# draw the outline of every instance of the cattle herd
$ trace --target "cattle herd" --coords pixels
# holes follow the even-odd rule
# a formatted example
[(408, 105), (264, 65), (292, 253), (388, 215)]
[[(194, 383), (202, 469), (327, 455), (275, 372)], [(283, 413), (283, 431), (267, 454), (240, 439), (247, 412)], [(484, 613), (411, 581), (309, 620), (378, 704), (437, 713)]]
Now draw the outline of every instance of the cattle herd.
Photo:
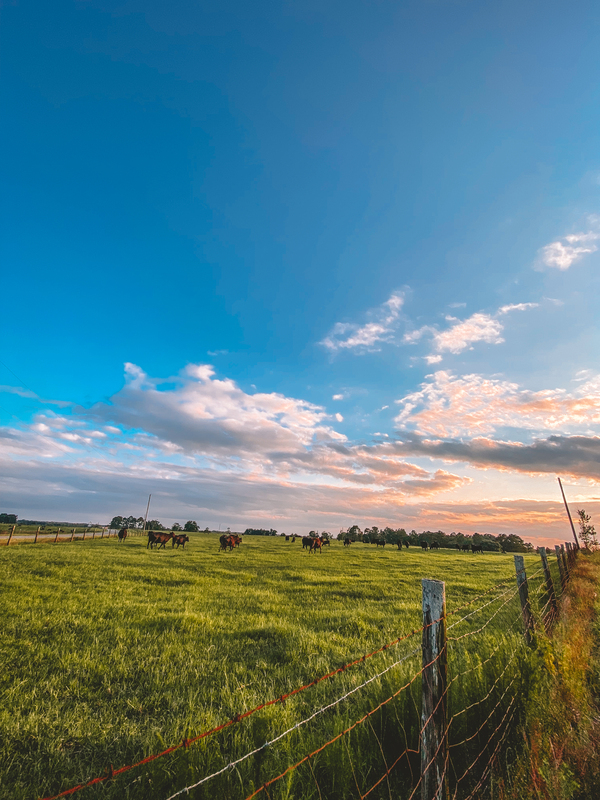
[[(148, 541), (147, 548), (164, 549), (170, 540), (172, 544), (172, 548), (179, 547), (185, 548), (185, 544), (190, 541), (188, 535), (171, 532), (148, 531)], [(302, 541), (302, 548), (310, 553), (322, 552), (323, 546), (332, 546), (329, 538), (322, 536), (303, 536)], [(229, 533), (220, 536), (220, 551), (230, 552), (241, 545), (243, 539), (239, 534)], [(482, 544), (465, 543), (461, 545), (457, 544), (456, 549), (463, 552), (484, 553)], [(419, 544), (422, 550), (439, 550), (441, 545), (437, 542), (430, 543), (425, 540), (420, 540)], [(127, 537), (129, 529), (121, 529), (118, 533), (119, 542), (123, 542)], [(404, 545), (407, 550), (410, 545), (408, 539), (396, 541), (397, 547), (400, 551)], [(385, 547), (386, 543), (384, 539), (375, 539), (370, 542), (378, 547)], [(355, 541), (346, 536), (343, 540), (343, 547), (348, 547)], [(285, 541), (294, 543), (298, 537), (294, 535), (285, 535)]]

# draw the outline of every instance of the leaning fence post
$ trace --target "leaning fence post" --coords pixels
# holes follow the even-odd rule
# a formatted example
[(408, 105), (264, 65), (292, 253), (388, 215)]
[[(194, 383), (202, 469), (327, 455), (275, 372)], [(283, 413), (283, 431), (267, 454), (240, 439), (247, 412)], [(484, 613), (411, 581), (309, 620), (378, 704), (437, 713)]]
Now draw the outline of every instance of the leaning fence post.
[(34, 543), (37, 543), (38, 539), (38, 536), (40, 531), (40, 527), (38, 525), (35, 536)]
[(56, 534), (54, 542), (55, 543), (57, 542), (60, 531), (60, 528), (58, 528)]
[(7, 543), (7, 546), (10, 545), (11, 540), (15, 530), (15, 526), (13, 525), (11, 529)]
[(564, 566), (561, 553), (560, 546), (555, 544), (555, 551), (557, 559), (559, 570), (561, 586), (561, 592), (564, 592), (566, 586), (566, 582), (564, 570)]
[(75, 530), (75, 528), (73, 528), (72, 531), (70, 541), (71, 542), (73, 541)]
[(440, 581), (422, 579), (422, 611), (423, 615), (422, 658), (421, 763), (421, 800), (444, 800), (446, 780), (447, 748), (447, 653), (445, 583)]
[(525, 637), (527, 644), (531, 646), (535, 644), (534, 631), (534, 620), (529, 601), (527, 577), (524, 563), (524, 559), (522, 555), (514, 555), (517, 582), (525, 631)]
[(83, 531), (83, 540), (85, 540), (86, 536), (86, 534), (87, 528), (84, 528)]
[(539, 550), (545, 577), (547, 591), (552, 611), (552, 621), (555, 619), (558, 613), (558, 609), (555, 591), (549, 567), (546, 550), (543, 546)]

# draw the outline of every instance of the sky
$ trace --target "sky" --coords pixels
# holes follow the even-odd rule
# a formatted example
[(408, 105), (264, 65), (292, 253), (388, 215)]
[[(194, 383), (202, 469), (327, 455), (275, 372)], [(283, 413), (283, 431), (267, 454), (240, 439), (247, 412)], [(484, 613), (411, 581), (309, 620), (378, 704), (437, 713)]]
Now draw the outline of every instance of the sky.
[(151, 492), (150, 516), (169, 524), (194, 519), (203, 527), (272, 527), (284, 532), (338, 531), (351, 525), (489, 533), (515, 533), (537, 544), (568, 540), (570, 534), (556, 479), (560, 474), (572, 508), (600, 514), (600, 382), (598, 313), (600, 241), (600, 6), (594, 2), (427, 0), (400, 2), (190, 2), (186, 0), (15, 0), (0, 7), (0, 128), (2, 309), (0, 345), (0, 510), (27, 518), (103, 522), (118, 514), (143, 516)]

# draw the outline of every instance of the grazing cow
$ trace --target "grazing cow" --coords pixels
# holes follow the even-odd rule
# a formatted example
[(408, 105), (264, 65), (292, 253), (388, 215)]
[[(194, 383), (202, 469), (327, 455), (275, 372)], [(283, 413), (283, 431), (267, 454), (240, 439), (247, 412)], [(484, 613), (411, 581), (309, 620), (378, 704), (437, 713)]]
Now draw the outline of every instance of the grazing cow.
[(185, 534), (181, 534), (173, 536), (172, 543), (172, 549), (176, 544), (178, 549), (180, 545), (185, 549), (185, 543), (189, 541), (189, 537)]
[(421, 539), (420, 544), (423, 550), (425, 550), (425, 551), (429, 549), (429, 545), (427, 541), (422, 540)]
[(311, 550), (312, 544), (313, 538), (309, 536), (304, 536), (306, 537), (302, 537), (302, 545), (303, 549), (309, 548), (307, 549)]
[(407, 538), (404, 542), (404, 545), (407, 550), (409, 549), (409, 546), (410, 544), (408, 539)]
[(317, 551), (322, 552), (322, 539), (318, 538), (311, 538), (309, 550), (309, 554)]
[(296, 536), (294, 535), (292, 535), (291, 539), (291, 543), (294, 543), (296, 539)]
[(118, 535), (119, 542), (121, 542), (125, 539), (127, 538), (128, 533), (128, 529), (123, 529), (119, 530)]
[(351, 545), (351, 541), (347, 536), (344, 540), (343, 545), (346, 547)]
[(463, 544), (460, 549), (464, 552), (469, 551), (470, 547), (470, 544), (468, 543), (464, 544)]
[(472, 553), (483, 553), (483, 548), (481, 544), (479, 545), (472, 544), (471, 549), (472, 549)]
[(430, 545), (430, 549), (439, 549), (440, 546), (438, 542), (434, 542)]
[(378, 548), (380, 546), (385, 547), (386, 542), (384, 541), (386, 540), (375, 539), (374, 542)]

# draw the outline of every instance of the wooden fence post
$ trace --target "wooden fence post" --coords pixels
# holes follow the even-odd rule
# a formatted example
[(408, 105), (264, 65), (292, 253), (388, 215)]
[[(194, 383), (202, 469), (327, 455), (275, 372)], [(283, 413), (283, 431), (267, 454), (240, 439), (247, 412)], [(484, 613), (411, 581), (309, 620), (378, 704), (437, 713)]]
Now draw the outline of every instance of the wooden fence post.
[(555, 591), (549, 566), (545, 547), (540, 547), (540, 554), (546, 582), (546, 589), (548, 594), (551, 607), (551, 621), (555, 620), (558, 613), (558, 609)]
[(60, 531), (60, 528), (58, 528), (56, 534), (54, 542), (55, 543), (57, 542)]
[(446, 769), (448, 758), (447, 731), (447, 653), (445, 583), (440, 581), (422, 579), (422, 611), (423, 615), (422, 658), (423, 671), (422, 676), (421, 745), (421, 800), (443, 800), (446, 795)]
[(514, 555), (517, 582), (525, 631), (525, 638), (528, 645), (531, 646), (535, 645), (534, 628), (534, 620), (529, 601), (527, 578), (524, 563), (524, 559), (522, 555)]
[(75, 530), (75, 528), (73, 528), (72, 531), (70, 541), (71, 542), (73, 541)]
[(96, 531), (94, 527), (93, 532), (92, 538), (93, 538), (94, 540), (95, 536)]
[(84, 528), (83, 531), (83, 539), (85, 542), (87, 528)]
[(40, 527), (38, 525), (35, 536), (34, 543), (37, 543), (38, 539), (38, 536), (40, 531)]
[(560, 549), (564, 567), (565, 577), (567, 584), (570, 578), (570, 573), (565, 550), (564, 544), (561, 544)]
[(14, 524), (11, 529), (7, 543), (7, 546), (9, 546), (16, 527)]
[(559, 570), (561, 586), (561, 593), (564, 592), (566, 585), (566, 581), (564, 571), (564, 567), (561, 554), (560, 547), (559, 545), (555, 545), (555, 551), (557, 559)]

